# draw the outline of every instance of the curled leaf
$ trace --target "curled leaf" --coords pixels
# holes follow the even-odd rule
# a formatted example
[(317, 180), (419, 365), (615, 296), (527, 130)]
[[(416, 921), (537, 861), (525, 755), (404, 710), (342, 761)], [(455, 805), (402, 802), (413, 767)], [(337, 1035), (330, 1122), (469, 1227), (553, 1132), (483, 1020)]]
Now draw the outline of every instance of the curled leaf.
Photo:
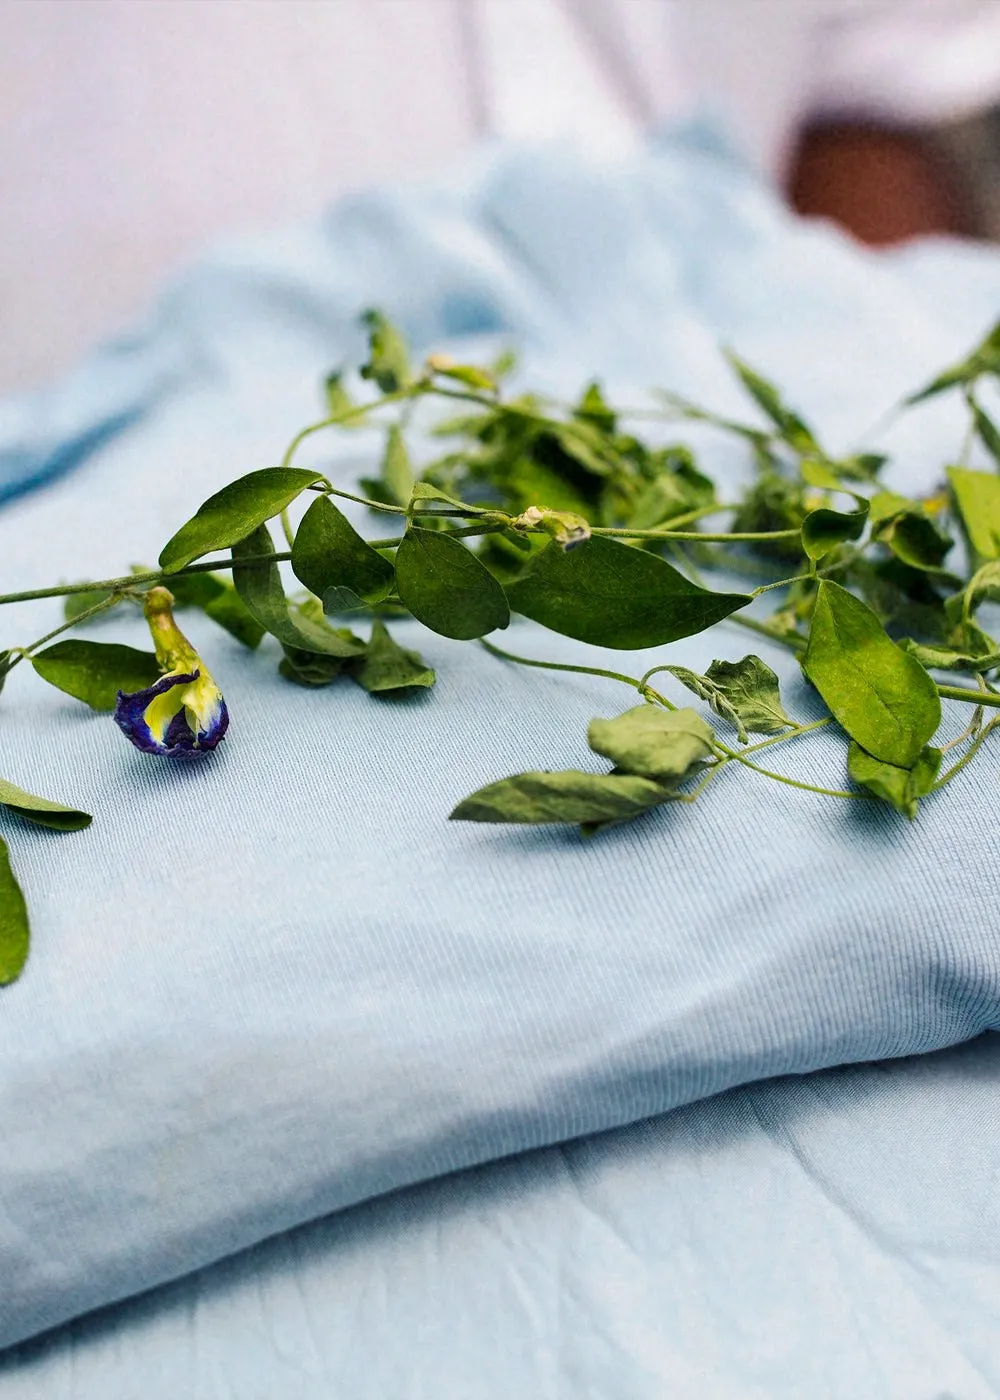
[(929, 794), (933, 787), (942, 759), (942, 750), (925, 746), (912, 766), (908, 768), (899, 767), (875, 758), (852, 740), (848, 755), (848, 770), (850, 778), (878, 798), (892, 806), (910, 820), (915, 819), (920, 798)]
[(620, 770), (674, 786), (712, 755), (713, 731), (692, 708), (668, 711), (657, 705), (643, 704), (611, 719), (593, 719), (588, 728), (588, 743), (592, 750), (610, 760)]

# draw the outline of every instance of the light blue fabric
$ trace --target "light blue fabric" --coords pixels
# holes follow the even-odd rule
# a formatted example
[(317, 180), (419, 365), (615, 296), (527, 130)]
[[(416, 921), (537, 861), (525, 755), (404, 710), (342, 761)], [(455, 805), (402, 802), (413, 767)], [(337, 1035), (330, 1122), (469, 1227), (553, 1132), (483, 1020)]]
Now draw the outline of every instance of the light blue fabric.
[(935, 1055), (757, 1084), (625, 1129), (528, 1154), (399, 1192), (282, 1236), (159, 1291), (68, 1325), (0, 1357), (1, 1400), (513, 1400), (804, 1400), (994, 1400), (1000, 1392), (1000, 1221), (995, 1190), (1000, 1132), (1000, 1036)]
[[(631, 703), (610, 683), (507, 669), (480, 650), (400, 627), (439, 669), (437, 691), (415, 702), (385, 706), (349, 686), (305, 693), (275, 675), (273, 648), (251, 657), (210, 626), (190, 623), (233, 713), (229, 739), (211, 762), (182, 768), (131, 751), (115, 728), (19, 669), (4, 692), (4, 776), (94, 811), (94, 827), (73, 838), (9, 829), (34, 918), (34, 946), (26, 977), (0, 999), (0, 1342), (7, 1343), (210, 1262), (296, 1224), (417, 1180), (637, 1120), (753, 1079), (946, 1046), (998, 1025), (997, 873), (993, 837), (998, 757), (991, 752), (912, 828), (882, 809), (845, 807), (738, 775), (695, 812), (671, 810), (585, 845), (571, 832), (449, 827), (443, 818), (465, 792), (512, 769), (585, 763), (585, 721)], [(356, 311), (378, 301), (424, 346), (463, 335), (515, 337), (527, 347), (527, 373), (558, 389), (598, 370), (632, 400), (648, 382), (667, 383), (732, 409), (737, 401), (715, 349), (726, 338), (783, 383), (836, 447), (979, 335), (1000, 301), (1000, 260), (964, 251), (875, 260), (830, 233), (803, 231), (720, 157), (676, 147), (611, 173), (560, 157), (507, 157), (457, 189), (356, 199), (315, 228), (222, 249), (169, 293), (134, 363), (161, 347), (166, 373), (157, 401), (53, 491), (15, 503), (0, 522), (4, 586), (115, 573), (149, 558), (202, 498), (235, 474), (271, 463), (314, 408), (321, 373), (360, 348)], [(898, 482), (932, 482), (962, 434), (947, 404), (900, 425)], [(828, 732), (775, 758), (792, 775), (842, 776), (843, 746)], [(54, 625), (55, 604), (3, 610), (3, 644), (27, 641)], [(530, 654), (601, 657), (520, 623), (507, 640)], [(788, 708), (803, 718), (819, 712), (787, 658), (763, 652), (785, 677)], [(351, 480), (377, 442), (357, 435), (336, 447), (339, 476)], [(671, 647), (670, 660), (702, 666), (722, 649), (721, 633)], [(64, 406), (57, 393), (39, 423), (36, 463), (54, 460), (51, 426)], [(95, 423), (118, 401), (95, 376), (87, 409)], [(139, 621), (118, 618), (100, 633), (141, 645)], [(732, 448), (701, 437), (713, 466), (736, 471)], [(726, 630), (726, 655), (747, 651), (742, 634)], [(23, 468), (32, 464), (22, 421), (15, 436)]]

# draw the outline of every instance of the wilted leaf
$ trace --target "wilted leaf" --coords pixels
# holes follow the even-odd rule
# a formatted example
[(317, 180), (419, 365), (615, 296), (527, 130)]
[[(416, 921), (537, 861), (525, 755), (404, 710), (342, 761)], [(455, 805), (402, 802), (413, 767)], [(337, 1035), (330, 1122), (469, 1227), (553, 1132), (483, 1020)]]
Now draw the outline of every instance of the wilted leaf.
[(593, 719), (588, 728), (588, 743), (595, 752), (607, 758), (624, 772), (675, 785), (697, 765), (712, 756), (713, 731), (693, 709), (668, 711), (655, 704), (643, 704), (611, 719)]

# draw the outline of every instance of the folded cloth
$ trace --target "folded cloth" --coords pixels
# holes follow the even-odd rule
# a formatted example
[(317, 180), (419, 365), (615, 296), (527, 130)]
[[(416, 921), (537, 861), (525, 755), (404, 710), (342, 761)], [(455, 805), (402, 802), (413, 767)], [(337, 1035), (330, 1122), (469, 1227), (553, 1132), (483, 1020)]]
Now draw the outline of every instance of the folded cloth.
[[(888, 810), (767, 788), (749, 773), (693, 811), (673, 809), (585, 844), (572, 832), (451, 827), (443, 819), (467, 791), (517, 768), (579, 766), (585, 722), (631, 703), (608, 682), (506, 668), (477, 648), (400, 626), (440, 672), (434, 693), (394, 706), (347, 686), (306, 693), (277, 676), (273, 647), (250, 656), (205, 625), (189, 627), (226, 694), (232, 729), (213, 759), (190, 767), (149, 759), (126, 746), (113, 724), (19, 670), (5, 689), (4, 777), (94, 811), (94, 826), (73, 839), (9, 832), (33, 916), (34, 949), (24, 978), (0, 997), (0, 1344), (186, 1272), (298, 1223), (422, 1178), (636, 1120), (752, 1079), (943, 1047), (998, 1025), (1000, 962), (993, 933), (1000, 882), (992, 833), (998, 758), (989, 751), (910, 827)], [(790, 221), (742, 171), (697, 145), (666, 147), (612, 173), (558, 156), (502, 156), (483, 173), (449, 189), (357, 199), (314, 228), (220, 250), (167, 294), (149, 337), (180, 355), (141, 419), (103, 441), (56, 490), (23, 501), (0, 521), (4, 587), (114, 574), (155, 553), (199, 501), (232, 476), (271, 463), (313, 407), (322, 372), (360, 348), (356, 311), (377, 301), (422, 345), (489, 332), (521, 341), (529, 374), (556, 388), (598, 371), (619, 388), (662, 382), (733, 407), (715, 345), (725, 338), (779, 379), (836, 445), (976, 338), (1000, 298), (1000, 258), (961, 250), (880, 261)], [(927, 485), (961, 434), (947, 405), (900, 427), (897, 484)], [(792, 777), (843, 764), (843, 744), (827, 732), (783, 759)], [(53, 625), (54, 604), (4, 610), (5, 642), (23, 642)], [(519, 623), (511, 643), (559, 659), (602, 656)], [(762, 653), (784, 676), (786, 705), (798, 717), (819, 712), (788, 658)], [(50, 461), (62, 398), (55, 391), (32, 458), (20, 423), (22, 463)], [(675, 645), (671, 660), (704, 668), (723, 634)], [(349, 481), (374, 441), (352, 434), (333, 468)], [(116, 619), (101, 635), (141, 645), (139, 619)], [(732, 629), (727, 656), (747, 650)], [(615, 653), (617, 667), (652, 664)]]
[(280, 1236), (165, 1287), (76, 1321), (0, 1355), (1, 1400), (231, 1400), (324, 1400), (347, 1394), (354, 1400), (500, 1400), (598, 1395), (608, 1400), (745, 1400), (913, 1400), (913, 1396), (992, 1400), (999, 1391), (1000, 1221), (995, 1203), (1000, 1037), (994, 1035), (933, 1055), (755, 1083), (630, 1127), (524, 1154), (397, 1192)]

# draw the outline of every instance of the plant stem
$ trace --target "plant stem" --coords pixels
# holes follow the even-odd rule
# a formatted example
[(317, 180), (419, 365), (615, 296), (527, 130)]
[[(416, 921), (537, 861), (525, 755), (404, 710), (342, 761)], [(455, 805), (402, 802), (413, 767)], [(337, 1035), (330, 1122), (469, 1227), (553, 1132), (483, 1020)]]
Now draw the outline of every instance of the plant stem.
[[(172, 571), (148, 571), (113, 578), (25, 591), (0, 596), (0, 605), (33, 601), (95, 591), (119, 592), (133, 586), (162, 583), (168, 586), (171, 579), (198, 573), (233, 569), (234, 563), (231, 557), (200, 561)], [(277, 551), (272, 553), (250, 556), (236, 561), (240, 568), (266, 565), (290, 561), (291, 551)], [(489, 521), (447, 532), (454, 537), (479, 536), (498, 532), (506, 528), (505, 522)], [(378, 549), (391, 548), (400, 544), (400, 536), (368, 541), (371, 548)]]
[(643, 530), (623, 528), (592, 527), (591, 535), (615, 538), (680, 540), (704, 543), (752, 541), (771, 541), (800, 537), (800, 529), (792, 529), (768, 532), (754, 532), (714, 533), (695, 531), (689, 532), (660, 529)]
[[(491, 654), (501, 659), (525, 666), (555, 671), (591, 675), (614, 680), (625, 684), (641, 692), (645, 694), (646, 688), (640, 680), (611, 670), (578, 665), (549, 662), (523, 657), (507, 651), (488, 641), (484, 638), (479, 638), (480, 645)], [(670, 709), (677, 708), (665, 701), (665, 707)]]
[(970, 746), (966, 753), (941, 777), (934, 784), (931, 791), (936, 792), (947, 783), (970, 762), (982, 744), (992, 731), (1000, 725), (1000, 718), (996, 718), (986, 725)]
[(973, 704), (996, 708), (1000, 708), (1000, 694), (963, 687), (943, 685), (937, 685), (938, 693), (942, 698), (951, 699)]
[(731, 757), (745, 766), (760, 774), (783, 784), (822, 795), (826, 795), (853, 800), (871, 800), (870, 794), (859, 792), (832, 789), (801, 782), (761, 767), (754, 763), (739, 752), (731, 751)]
[(285, 469), (290, 465), (301, 443), (310, 436), (324, 429), (338, 426), (364, 418), (370, 413), (385, 406), (411, 398), (418, 390), (418, 386), (412, 385), (404, 389), (396, 391), (370, 403), (354, 407), (337, 414), (328, 416), (303, 428), (292, 440), (283, 457), (280, 465)]
[(91, 618), (123, 601), (124, 594), (113, 594), (108, 598), (103, 600), (52, 630), (27, 646), (17, 649), (18, 653), (6, 668), (8, 672), (22, 660), (28, 658), (39, 648), (63, 633), (87, 621)]

